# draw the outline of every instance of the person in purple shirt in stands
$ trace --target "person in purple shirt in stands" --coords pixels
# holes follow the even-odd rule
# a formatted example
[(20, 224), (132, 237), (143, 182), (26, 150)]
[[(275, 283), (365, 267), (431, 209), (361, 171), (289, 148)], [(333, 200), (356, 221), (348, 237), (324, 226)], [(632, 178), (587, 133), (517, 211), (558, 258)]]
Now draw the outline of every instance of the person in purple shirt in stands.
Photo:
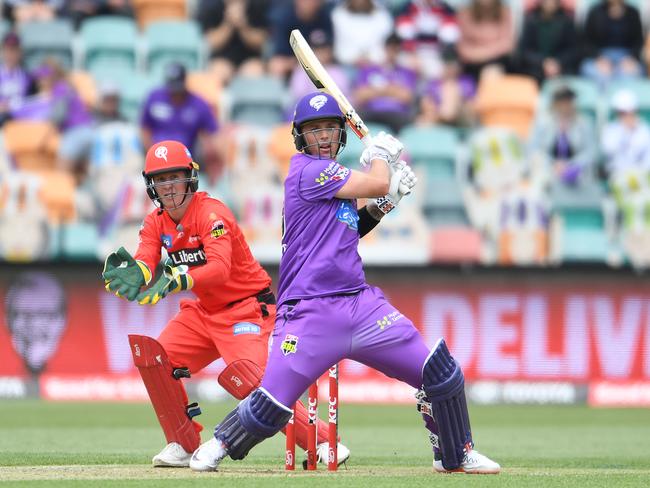
[(397, 133), (406, 125), (413, 121), (414, 113), (414, 104), (418, 80), (416, 72), (398, 64), (401, 42), (397, 36), (393, 34), (386, 41), (385, 49), (386, 55), (385, 62), (380, 65), (374, 64), (363, 67), (359, 70), (356, 81), (353, 96), (357, 109), (366, 122), (376, 122), (389, 126), (392, 132)]
[[(215, 429), (214, 437), (200, 446), (190, 459), (190, 468), (197, 471), (213, 471), (228, 454), (233, 459), (243, 459), (254, 446), (278, 432), (290, 419), (292, 405), (311, 384), (333, 365), (346, 358), (368, 365), (417, 389), (418, 409), (423, 414), (432, 442), (435, 470), (441, 472), (457, 470), (469, 473), (499, 473), (499, 465), (474, 450), (464, 390), (464, 378), (461, 368), (451, 355), (441, 337), (430, 351), (412, 322), (388, 302), (379, 288), (367, 284), (358, 250), (359, 239), (375, 227), (383, 215), (391, 210), (417, 181), (401, 160), (402, 143), (381, 131), (362, 155), (362, 163), (370, 168), (364, 172), (352, 170), (337, 163), (336, 156), (346, 143), (345, 120), (335, 100), (325, 93), (316, 92), (307, 95), (297, 103), (292, 132), (298, 153), (292, 157), (285, 185), (285, 198), (278, 309), (267, 366), (260, 387), (238, 405)], [(369, 204), (357, 211), (357, 198), (369, 198)]]
[(214, 139), (218, 129), (217, 121), (208, 103), (198, 96), (187, 90), (186, 83), (186, 68), (180, 63), (172, 62), (165, 68), (165, 85), (151, 92), (147, 98), (142, 109), (140, 123), (143, 146), (146, 150), (152, 145), (163, 140), (176, 140), (188, 147), (193, 154), (199, 154), (205, 165), (211, 166), (217, 163), (217, 154)]
[(4, 37), (2, 43), (1, 54), (2, 60), (0, 66), (0, 124), (7, 120), (10, 116), (11, 110), (21, 105), (25, 97), (33, 93), (35, 88), (34, 80), (24, 68), (22, 64), (22, 53), (19, 36), (13, 32), (9, 32)]

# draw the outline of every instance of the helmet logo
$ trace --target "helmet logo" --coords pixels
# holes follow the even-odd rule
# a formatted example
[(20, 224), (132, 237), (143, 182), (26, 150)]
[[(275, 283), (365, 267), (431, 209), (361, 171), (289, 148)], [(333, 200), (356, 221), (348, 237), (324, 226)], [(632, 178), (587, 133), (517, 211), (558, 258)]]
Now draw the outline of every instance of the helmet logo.
[(327, 97), (323, 95), (316, 95), (310, 99), (309, 104), (312, 107), (317, 111), (321, 109), (326, 103), (327, 101)]
[(167, 163), (167, 158), (168, 150), (166, 146), (160, 146), (158, 147), (157, 147), (154, 153), (155, 157), (156, 157), (160, 159), (164, 159)]

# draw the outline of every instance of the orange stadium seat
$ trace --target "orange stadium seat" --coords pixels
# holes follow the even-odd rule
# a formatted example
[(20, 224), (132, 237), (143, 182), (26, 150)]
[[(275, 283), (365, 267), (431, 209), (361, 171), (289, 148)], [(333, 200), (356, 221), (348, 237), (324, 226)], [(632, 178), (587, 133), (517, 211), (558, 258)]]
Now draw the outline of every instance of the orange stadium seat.
[(219, 79), (208, 72), (202, 71), (195, 71), (188, 73), (186, 82), (188, 90), (206, 101), (210, 106), (214, 114), (218, 116), (219, 103), (222, 90), (222, 87)]
[(277, 125), (273, 128), (269, 140), (268, 153), (276, 161), (282, 177), (284, 179), (288, 172), (290, 158), (296, 153), (296, 150), (291, 132), (291, 123)]
[(75, 219), (75, 180), (73, 175), (68, 172), (60, 170), (43, 170), (35, 172), (42, 180), (39, 195), (47, 211), (50, 220), (57, 223), (69, 222)]
[(57, 153), (59, 142), (59, 136), (55, 126), (46, 122), (11, 120), (4, 124), (3, 128), (6, 148), (8, 153), (13, 157), (19, 169), (33, 171), (56, 168)]
[(431, 232), (430, 247), (430, 258), (433, 262), (474, 263), (480, 262), (481, 258), (481, 236), (478, 230), (468, 227), (461, 227), (454, 226), (450, 227), (440, 227), (435, 229)]
[(480, 82), (476, 99), (476, 109), (479, 115), (481, 122), (484, 126), (496, 126), (509, 128), (525, 139), (528, 137), (529, 129), (534, 116), (539, 96), (539, 90), (534, 79), (530, 77), (518, 75), (506, 75), (486, 78)]
[(70, 81), (84, 103), (91, 110), (96, 106), (97, 100), (97, 88), (94, 79), (91, 74), (85, 71), (78, 70), (70, 72), (68, 76)]
[(133, 0), (133, 4), (137, 21), (140, 29), (145, 29), (148, 24), (155, 21), (173, 19), (186, 19), (187, 15), (186, 0)]

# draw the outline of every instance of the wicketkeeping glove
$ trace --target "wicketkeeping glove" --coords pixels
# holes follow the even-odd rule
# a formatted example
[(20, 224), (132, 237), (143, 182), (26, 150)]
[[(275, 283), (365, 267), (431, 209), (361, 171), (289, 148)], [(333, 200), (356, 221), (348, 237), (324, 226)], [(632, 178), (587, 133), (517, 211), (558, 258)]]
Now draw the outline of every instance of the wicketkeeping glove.
[(135, 260), (124, 247), (120, 247), (116, 252), (112, 253), (106, 258), (102, 275), (105, 281), (105, 287), (107, 291), (112, 292), (119, 297), (123, 297), (130, 301), (134, 300), (142, 287), (151, 280), (151, 273), (147, 266), (142, 262)]
[(378, 208), (383, 214), (387, 214), (395, 208), (404, 195), (408, 195), (417, 183), (417, 178), (411, 168), (404, 161), (400, 161), (390, 168), (392, 173), (389, 188), (389, 193), (385, 196), (370, 201), (368, 205)]
[(401, 154), (404, 147), (402, 143), (393, 136), (383, 131), (372, 138), (372, 143), (366, 148), (364, 150), (360, 158), (360, 162), (363, 167), (368, 166), (373, 159), (381, 159), (385, 161), (390, 165), (396, 164), (399, 160)]
[(171, 293), (175, 293), (184, 290), (190, 290), (193, 286), (193, 279), (189, 273), (189, 269), (187, 265), (172, 266), (169, 258), (165, 263), (162, 276), (148, 289), (138, 294), (136, 299), (140, 305), (148, 304), (153, 305)]

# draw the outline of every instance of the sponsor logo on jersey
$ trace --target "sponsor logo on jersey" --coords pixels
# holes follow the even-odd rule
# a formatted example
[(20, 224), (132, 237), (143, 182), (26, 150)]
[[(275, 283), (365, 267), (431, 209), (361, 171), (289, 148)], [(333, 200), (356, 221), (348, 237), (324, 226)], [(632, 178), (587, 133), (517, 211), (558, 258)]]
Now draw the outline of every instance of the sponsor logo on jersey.
[(200, 236), (197, 234), (193, 235), (191, 235), (188, 240), (189, 244), (200, 241)]
[(394, 311), (389, 314), (384, 316), (380, 319), (376, 321), (377, 326), (382, 330), (392, 325), (399, 320), (404, 317), (403, 314), (398, 311)]
[(315, 182), (320, 184), (322, 187), (325, 183), (325, 182), (329, 180), (329, 177), (323, 172), (322, 171), (316, 179), (315, 177)]
[(161, 241), (163, 246), (168, 249), (170, 249), (172, 246), (172, 236), (167, 234), (163, 234), (159, 237), (161, 237)]
[(234, 330), (233, 328), (234, 335), (247, 334), (252, 334), (259, 335), (262, 328), (258, 325), (253, 323), (241, 322), (243, 323), (238, 323), (234, 325)]
[(344, 179), (349, 173), (350, 171), (348, 168), (340, 166), (336, 172), (332, 177), (332, 181), (340, 181)]
[(199, 248), (182, 249), (174, 252), (169, 253), (169, 257), (176, 266), (184, 264), (190, 267), (201, 265), (207, 263), (206, 255), (201, 245)]
[(349, 229), (356, 231), (358, 230), (358, 222), (359, 218), (357, 213), (355, 209), (350, 201), (343, 200), (337, 210), (336, 217), (339, 221), (347, 225)]
[(214, 238), (218, 238), (227, 233), (224, 223), (222, 220), (216, 220), (212, 225), (212, 230), (211, 228), (210, 235)]
[(286, 356), (290, 354), (295, 354), (297, 351), (297, 344), (299, 339), (296, 335), (287, 334), (281, 345), (281, 349), (282, 353)]

